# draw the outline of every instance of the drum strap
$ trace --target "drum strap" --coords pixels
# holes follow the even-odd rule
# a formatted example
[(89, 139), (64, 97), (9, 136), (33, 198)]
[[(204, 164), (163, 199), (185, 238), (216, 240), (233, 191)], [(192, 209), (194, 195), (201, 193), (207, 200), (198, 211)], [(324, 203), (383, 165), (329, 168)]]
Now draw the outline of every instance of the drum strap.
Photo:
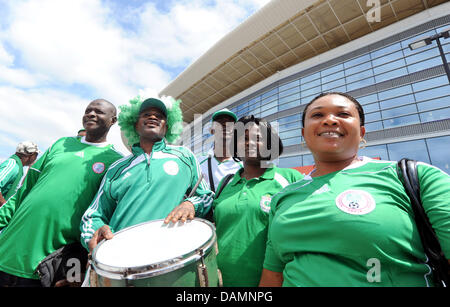
[(203, 174), (201, 173), (200, 172), (199, 177), (195, 185), (189, 194), (186, 198), (189, 198), (193, 196), (196, 190), (200, 184), (203, 178)]
[(197, 267), (200, 287), (209, 287), (209, 281), (207, 269), (204, 259), (204, 251), (201, 249), (199, 252), (201, 259), (200, 257), (201, 262), (199, 263)]
[(212, 158), (210, 155), (208, 158), (208, 174), (210, 183), (210, 187), (213, 192), (215, 192), (215, 187), (214, 180), (212, 172), (212, 161), (211, 163)]

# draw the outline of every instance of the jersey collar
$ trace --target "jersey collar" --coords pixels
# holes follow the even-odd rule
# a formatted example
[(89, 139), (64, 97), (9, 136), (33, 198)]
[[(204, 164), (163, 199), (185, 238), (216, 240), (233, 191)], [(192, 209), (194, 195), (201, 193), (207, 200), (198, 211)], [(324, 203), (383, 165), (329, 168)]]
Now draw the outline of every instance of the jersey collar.
[[(155, 143), (154, 144), (152, 149), (152, 153), (154, 151), (162, 151), (166, 146), (166, 140), (164, 137), (162, 140)], [(133, 154), (138, 155), (145, 153), (143, 152), (145, 151), (141, 148), (139, 143), (137, 143), (132, 146), (132, 150)]]
[[(258, 180), (262, 179), (267, 180), (273, 180), (275, 175), (275, 167), (270, 167), (265, 170), (265, 172), (260, 176), (261, 177), (249, 179), (251, 180), (254, 179), (258, 179)], [(237, 185), (241, 180), (243, 180), (245, 179), (241, 177), (241, 175), (244, 169), (242, 166), (236, 173), (231, 183), (229, 184), (233, 185)]]
[(84, 144), (90, 145), (98, 147), (105, 147), (111, 144), (108, 143), (110, 142), (94, 143), (86, 141), (86, 137), (84, 135), (82, 138), (81, 136), (80, 142)]

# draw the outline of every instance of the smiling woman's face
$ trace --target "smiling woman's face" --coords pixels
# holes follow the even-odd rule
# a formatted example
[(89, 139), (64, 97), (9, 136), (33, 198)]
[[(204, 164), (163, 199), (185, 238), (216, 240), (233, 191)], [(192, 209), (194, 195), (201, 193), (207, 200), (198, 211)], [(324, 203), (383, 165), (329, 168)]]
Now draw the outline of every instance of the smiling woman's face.
[(240, 136), (237, 141), (238, 150), (239, 149), (244, 151), (244, 156), (240, 158), (244, 161), (248, 161), (246, 162), (252, 161), (259, 162), (261, 159), (261, 150), (265, 145), (265, 139), (259, 126), (253, 123), (245, 129), (245, 133)]
[(320, 98), (313, 102), (306, 110), (304, 126), (302, 130), (302, 134), (308, 147), (316, 160), (325, 161), (336, 161), (348, 159), (356, 155), (361, 141), (365, 134), (365, 130), (364, 126), (360, 126), (360, 120), (358, 111), (354, 103), (344, 96), (331, 94)]

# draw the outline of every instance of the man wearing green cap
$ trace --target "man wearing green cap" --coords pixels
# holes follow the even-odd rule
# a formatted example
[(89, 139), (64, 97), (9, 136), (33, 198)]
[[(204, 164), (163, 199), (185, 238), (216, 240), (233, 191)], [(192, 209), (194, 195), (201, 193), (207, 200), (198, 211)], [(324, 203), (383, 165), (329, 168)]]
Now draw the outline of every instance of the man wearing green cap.
[(2, 163), (0, 165), (0, 207), (15, 193), (23, 176), (23, 167), (32, 165), (35, 161), (37, 157), (40, 152), (36, 144), (30, 141), (26, 141), (19, 143), (16, 149), (16, 153)]
[(229, 151), (229, 144), (233, 135), (233, 131), (234, 125), (237, 120), (237, 116), (232, 112), (226, 108), (214, 113), (212, 117), (212, 126), (210, 131), (214, 138), (214, 146), (209, 150), (207, 154), (200, 157), (200, 163), (205, 180), (209, 183), (211, 190), (215, 192), (218, 185), (222, 178), (229, 174), (233, 174), (242, 167), (242, 163), (236, 161), (231, 157), (231, 153)]
[(180, 101), (175, 101), (172, 97), (142, 99), (138, 97), (130, 101), (130, 105), (121, 106), (121, 112), (119, 116), (119, 124), (124, 135), (132, 149), (132, 155), (121, 160), (110, 167), (94, 200), (84, 215), (81, 222), (81, 242), (91, 252), (102, 239), (112, 239), (113, 233), (127, 227), (148, 221), (165, 218), (176, 208), (182, 220), (186, 220), (189, 216), (204, 216), (210, 208), (213, 194), (208, 188), (206, 183), (202, 178), (193, 196), (185, 199), (185, 194), (189, 194), (193, 190), (201, 175), (200, 167), (193, 153), (185, 147), (169, 145), (180, 135), (182, 116), (179, 106)]
[[(87, 132), (86, 137), (65, 137), (61, 138), (51, 145), (37, 162), (30, 168), (23, 184), (19, 189), (0, 209), (0, 229), (4, 229), (0, 235), (0, 286), (40, 286), (44, 280), (43, 275), (36, 270), (40, 263), (47, 257), (68, 244), (79, 244), (80, 233), (79, 228), (79, 222), (84, 212), (94, 197), (109, 166), (124, 155), (115, 150), (112, 145), (107, 142), (107, 136), (110, 129), (117, 121), (116, 112), (116, 107), (108, 101), (103, 99), (96, 99), (87, 106), (81, 121)], [(61, 268), (68, 263), (61, 263)]]

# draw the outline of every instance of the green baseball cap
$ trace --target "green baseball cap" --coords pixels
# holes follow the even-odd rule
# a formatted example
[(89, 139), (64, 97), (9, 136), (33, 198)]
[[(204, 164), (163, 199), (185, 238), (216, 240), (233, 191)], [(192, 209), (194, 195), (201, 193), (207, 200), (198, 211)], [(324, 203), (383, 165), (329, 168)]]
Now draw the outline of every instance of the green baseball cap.
[(216, 111), (212, 116), (212, 120), (210, 121), (214, 121), (216, 117), (224, 115), (228, 116), (234, 119), (234, 123), (235, 122), (237, 121), (237, 117), (233, 112), (226, 108), (223, 109), (218, 111)]
[(167, 109), (165, 105), (161, 100), (154, 98), (149, 98), (144, 101), (143, 101), (139, 110), (139, 114), (146, 109), (150, 107), (154, 107), (162, 111), (165, 117), (167, 118)]

